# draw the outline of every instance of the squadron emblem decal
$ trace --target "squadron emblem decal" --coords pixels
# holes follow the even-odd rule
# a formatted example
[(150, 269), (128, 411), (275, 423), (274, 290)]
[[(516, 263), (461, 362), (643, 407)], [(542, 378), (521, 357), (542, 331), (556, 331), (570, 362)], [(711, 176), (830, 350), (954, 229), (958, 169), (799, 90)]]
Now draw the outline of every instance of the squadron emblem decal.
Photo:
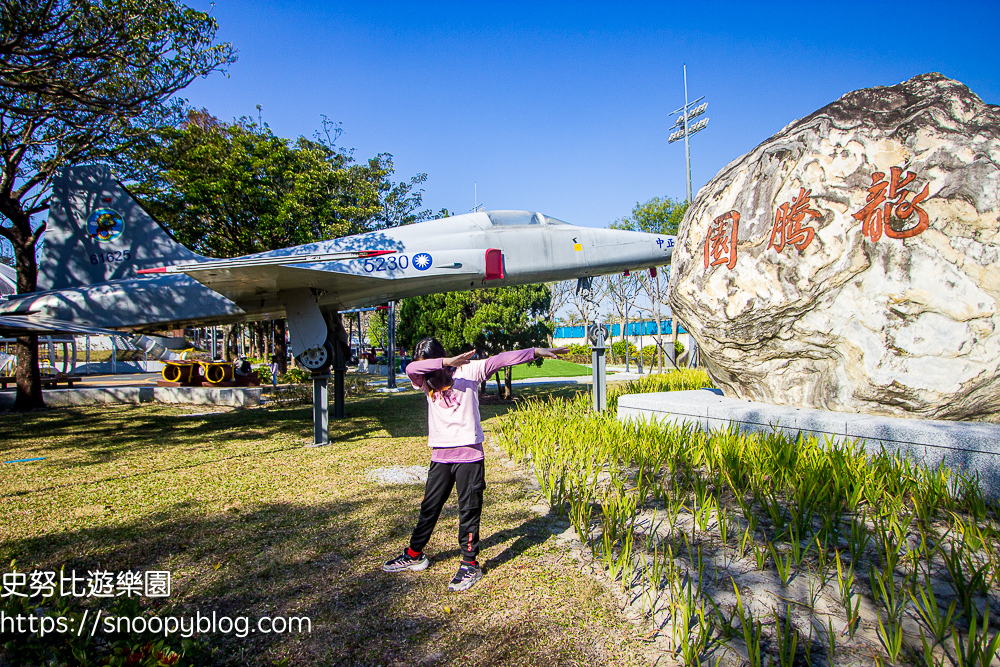
[(412, 262), (414, 267), (421, 271), (427, 270), (432, 264), (432, 257), (427, 253), (419, 253), (415, 255), (414, 254)]
[(101, 242), (107, 242), (112, 241), (120, 237), (123, 232), (124, 226), (124, 221), (121, 214), (111, 209), (100, 209), (93, 212), (87, 220), (87, 230), (91, 238)]

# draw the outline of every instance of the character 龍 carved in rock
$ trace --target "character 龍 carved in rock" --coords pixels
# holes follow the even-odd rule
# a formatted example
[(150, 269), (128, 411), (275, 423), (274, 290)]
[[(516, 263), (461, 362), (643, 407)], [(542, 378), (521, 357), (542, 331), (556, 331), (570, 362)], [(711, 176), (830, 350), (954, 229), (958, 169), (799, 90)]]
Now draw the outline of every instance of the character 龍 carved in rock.
[[(909, 202), (908, 197), (913, 193), (905, 187), (917, 177), (913, 171), (907, 171), (904, 175), (902, 167), (894, 166), (890, 170), (890, 180), (886, 181), (884, 172), (877, 171), (872, 174), (872, 184), (869, 188), (865, 206), (852, 216), (863, 223), (862, 233), (874, 243), (878, 242), (884, 232), (886, 236), (896, 239), (910, 238), (924, 232), (929, 226), (929, 216), (919, 205), (929, 196), (929, 183)], [(915, 225), (897, 231), (889, 222), (894, 218), (904, 224), (914, 213), (918, 214)]]

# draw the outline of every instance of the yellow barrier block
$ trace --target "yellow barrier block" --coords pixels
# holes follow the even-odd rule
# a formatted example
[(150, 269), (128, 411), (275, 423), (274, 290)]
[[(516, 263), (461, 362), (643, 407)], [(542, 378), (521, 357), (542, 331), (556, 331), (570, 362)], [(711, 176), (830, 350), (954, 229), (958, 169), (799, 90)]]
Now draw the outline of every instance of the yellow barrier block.
[(185, 361), (181, 362), (177, 361), (167, 361), (161, 372), (163, 379), (169, 382), (182, 382), (180, 383), (192, 382), (197, 371), (198, 367), (198, 363)]
[(200, 362), (206, 379), (211, 383), (215, 384), (226, 381), (232, 380), (234, 376), (234, 368), (232, 363), (228, 362)]

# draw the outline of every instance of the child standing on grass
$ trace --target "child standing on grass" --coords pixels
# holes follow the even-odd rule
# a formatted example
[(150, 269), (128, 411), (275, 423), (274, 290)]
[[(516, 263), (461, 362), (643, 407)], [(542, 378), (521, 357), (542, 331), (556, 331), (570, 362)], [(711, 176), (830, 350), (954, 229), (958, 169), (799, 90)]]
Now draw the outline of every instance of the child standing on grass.
[(500, 369), (540, 358), (554, 358), (567, 352), (567, 348), (533, 348), (505, 353), (473, 362), (474, 350), (452, 357), (446, 357), (444, 348), (436, 338), (425, 338), (416, 345), (413, 362), (405, 368), (414, 388), (424, 390), (428, 404), (428, 445), (432, 448), (431, 461), (419, 517), (406, 552), (382, 565), (385, 572), (426, 569), (431, 563), (422, 550), (429, 540), (444, 504), (457, 483), (459, 512), (459, 540), (463, 558), (457, 573), (449, 585), (449, 591), (463, 591), (474, 585), (483, 575), (476, 558), (479, 550), (479, 530), (485, 480), (483, 433), (480, 421), (478, 391), (481, 382)]

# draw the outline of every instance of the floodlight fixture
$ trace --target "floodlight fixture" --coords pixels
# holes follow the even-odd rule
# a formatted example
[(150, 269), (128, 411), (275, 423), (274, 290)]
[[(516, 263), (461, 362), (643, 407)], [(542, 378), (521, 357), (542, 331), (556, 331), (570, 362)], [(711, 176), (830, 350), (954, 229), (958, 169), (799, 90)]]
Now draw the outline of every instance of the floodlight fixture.
[[(687, 119), (689, 120), (705, 113), (707, 109), (708, 103), (706, 102), (698, 106), (691, 109), (687, 115)], [(674, 125), (677, 126), (682, 126), (685, 120), (685, 116), (679, 116)], [(692, 102), (691, 106), (698, 103), (703, 97)], [(679, 109), (673, 113), (677, 113), (682, 110)]]
[(707, 111), (708, 102), (703, 103), (699, 106), (694, 106), (703, 100), (704, 96), (698, 98), (692, 102), (688, 102), (688, 92), (686, 68), (686, 63), (683, 68), (684, 74), (684, 85), (685, 105), (667, 115), (681, 114), (673, 125), (679, 128), (668, 136), (668, 144), (684, 139), (685, 149), (685, 157), (687, 180), (687, 203), (692, 202), (692, 192), (689, 139), (691, 135), (707, 128), (709, 118), (704, 118), (692, 124), (691, 119), (702, 115)]

